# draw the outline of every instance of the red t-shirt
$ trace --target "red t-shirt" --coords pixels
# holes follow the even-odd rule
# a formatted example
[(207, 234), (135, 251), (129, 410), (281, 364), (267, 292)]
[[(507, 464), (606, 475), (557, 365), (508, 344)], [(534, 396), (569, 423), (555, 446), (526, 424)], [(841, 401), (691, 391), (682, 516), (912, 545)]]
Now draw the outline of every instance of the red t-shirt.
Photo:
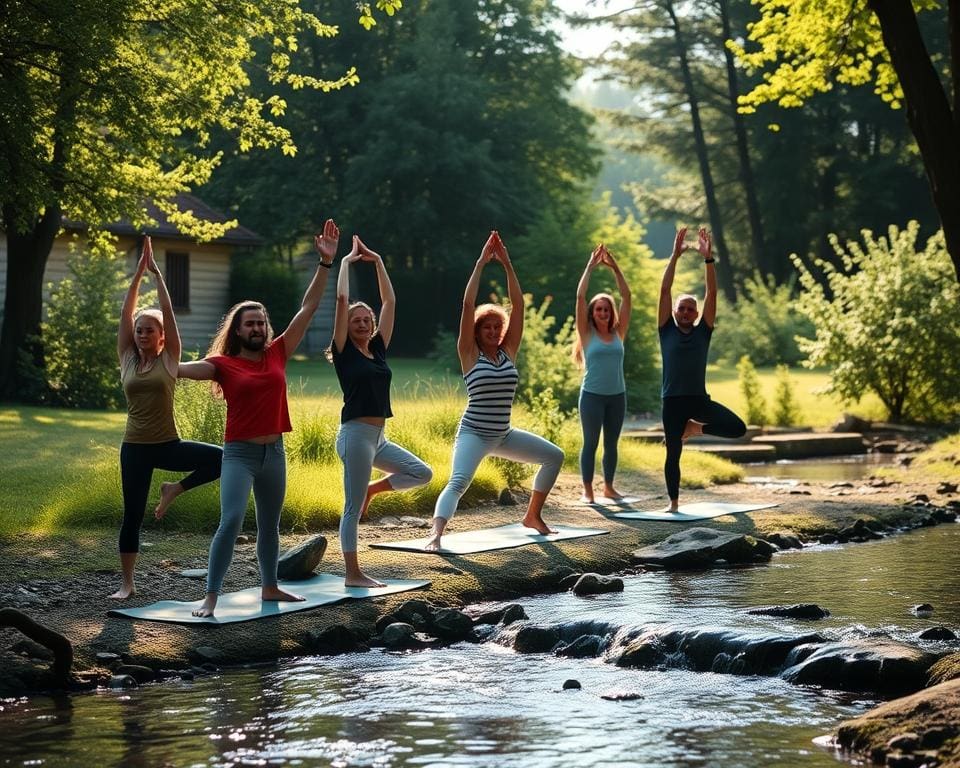
[(261, 361), (253, 361), (242, 357), (221, 355), (205, 358), (217, 369), (214, 378), (221, 388), (227, 405), (225, 442), (248, 440), (255, 437), (292, 431), (287, 402), (285, 367), (287, 359), (284, 337), (276, 337), (265, 349)]

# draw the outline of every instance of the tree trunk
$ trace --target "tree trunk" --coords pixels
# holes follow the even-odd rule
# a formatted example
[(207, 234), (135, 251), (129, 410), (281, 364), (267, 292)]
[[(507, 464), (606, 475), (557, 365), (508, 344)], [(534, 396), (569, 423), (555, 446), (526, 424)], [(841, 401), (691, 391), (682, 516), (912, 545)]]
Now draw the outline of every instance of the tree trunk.
[[(960, 282), (960, 121), (956, 115), (958, 104), (951, 105), (922, 38), (911, 0), (867, 0), (879, 22), (884, 42), (903, 91), (909, 125), (918, 145), (946, 241), (946, 247)], [(948, 15), (954, 95), (957, 99), (957, 77), (960, 70), (960, 0), (948, 0)]]
[[(738, 176), (744, 193), (751, 239), (751, 254), (755, 268), (764, 274), (772, 275), (778, 283), (785, 279), (789, 261), (785, 259), (774, 260), (767, 253), (760, 209), (749, 151), (748, 137), (745, 122), (738, 110), (739, 89), (737, 72), (732, 52), (723, 44), (728, 91), (735, 137), (738, 162)], [(723, 42), (732, 38), (727, 0), (718, 0), (718, 6), (722, 28)]]
[(666, 0), (664, 7), (670, 18), (687, 101), (691, 112), (691, 119), (697, 157), (705, 195), (714, 244), (718, 256), (717, 275), (719, 286), (727, 300), (732, 304), (736, 302), (737, 295), (733, 279), (733, 270), (725, 240), (722, 219), (716, 195), (716, 191), (709, 163), (708, 151), (701, 119), (699, 101), (697, 96), (689, 63), (686, 46), (672, 0)]
[(51, 205), (30, 231), (25, 233), (17, 231), (12, 210), (4, 208), (4, 223), (7, 241), (7, 275), (2, 330), (0, 334), (0, 399), (17, 399), (21, 392), (21, 378), (18, 372), (19, 352), (26, 349), (38, 366), (43, 367), (43, 358), (39, 340), (43, 293), (43, 277), (48, 258), (60, 225), (60, 206)]

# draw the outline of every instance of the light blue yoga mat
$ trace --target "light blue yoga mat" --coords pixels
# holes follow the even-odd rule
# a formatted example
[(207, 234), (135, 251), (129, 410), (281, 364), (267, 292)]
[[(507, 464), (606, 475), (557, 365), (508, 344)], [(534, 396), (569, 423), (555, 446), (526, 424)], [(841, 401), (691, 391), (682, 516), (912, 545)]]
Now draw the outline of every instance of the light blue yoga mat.
[(760, 510), (779, 506), (775, 503), (755, 504), (711, 502), (698, 502), (689, 504), (680, 505), (678, 513), (671, 513), (664, 511), (644, 511), (640, 510), (616, 512), (612, 516), (617, 518), (631, 520), (679, 522), (686, 522), (695, 521), (727, 515)]
[(609, 530), (560, 525), (551, 525), (557, 534), (542, 534), (519, 523), (494, 528), (446, 534), (441, 539), (442, 549), (438, 552), (425, 552), (424, 547), (430, 537), (403, 541), (370, 543), (371, 548), (389, 549), (416, 552), (426, 554), (455, 555), (471, 554), (520, 547), (528, 544), (549, 543), (583, 537), (607, 534)]
[(639, 497), (626, 495), (618, 499), (601, 496), (597, 496), (593, 502), (582, 502), (587, 506), (594, 507), (615, 508), (630, 508), (641, 502), (651, 500), (652, 496)]
[(224, 624), (241, 622), (307, 610), (347, 599), (361, 599), (422, 588), (431, 585), (429, 580), (413, 580), (383, 579), (387, 586), (378, 588), (344, 587), (344, 577), (330, 574), (317, 574), (311, 579), (300, 581), (280, 582), (280, 586), (291, 592), (305, 597), (306, 601), (296, 602), (260, 601), (260, 586), (220, 595), (214, 617), (194, 617), (190, 612), (201, 605), (203, 599), (190, 602), (168, 600), (137, 608), (115, 609), (108, 611), (108, 615), (153, 621), (188, 624)]

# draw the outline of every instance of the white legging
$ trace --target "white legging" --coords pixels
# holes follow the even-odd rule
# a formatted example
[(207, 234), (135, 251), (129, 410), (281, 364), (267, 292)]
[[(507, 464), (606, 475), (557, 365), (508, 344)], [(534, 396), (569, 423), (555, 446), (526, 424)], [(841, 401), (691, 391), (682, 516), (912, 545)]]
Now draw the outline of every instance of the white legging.
[(434, 516), (450, 521), (459, 501), (470, 485), (480, 463), (487, 456), (495, 456), (515, 461), (541, 465), (533, 481), (533, 490), (547, 493), (553, 487), (561, 468), (564, 457), (563, 450), (548, 440), (523, 430), (512, 428), (503, 436), (486, 436), (461, 425), (454, 444), (451, 476), (446, 486), (437, 499)]
[(373, 467), (389, 473), (386, 479), (393, 490), (403, 490), (426, 484), (432, 479), (432, 469), (415, 455), (403, 448), (385, 439), (384, 428), (357, 420), (352, 420), (340, 425), (336, 440), (336, 449), (344, 467), (344, 484), (345, 504), (340, 524), (341, 552), (352, 553), (357, 551), (359, 517)]

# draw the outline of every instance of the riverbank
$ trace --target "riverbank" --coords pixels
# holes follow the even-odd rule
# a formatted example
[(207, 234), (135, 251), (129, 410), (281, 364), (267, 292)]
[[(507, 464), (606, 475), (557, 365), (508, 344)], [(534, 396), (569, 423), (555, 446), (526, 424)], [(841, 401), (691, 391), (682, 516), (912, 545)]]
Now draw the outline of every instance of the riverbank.
[[(381, 519), (361, 528), (361, 561), (372, 574), (386, 578), (425, 578), (433, 581), (429, 590), (349, 603), (247, 623), (219, 627), (160, 624), (107, 617), (105, 612), (116, 605), (106, 597), (117, 584), (113, 530), (40, 538), (20, 537), (3, 542), (4, 557), (0, 559), (0, 605), (18, 607), (40, 622), (64, 633), (74, 645), (76, 670), (91, 670), (86, 679), (104, 681), (118, 661), (159, 670), (184, 670), (204, 661), (227, 665), (316, 652), (310, 639), (340, 624), (362, 639), (375, 635), (377, 620), (411, 598), (427, 599), (435, 604), (459, 607), (482, 600), (503, 599), (554, 588), (561, 569), (611, 573), (631, 566), (631, 553), (690, 526), (676, 524), (621, 521), (579, 504), (579, 480), (565, 473), (551, 497), (545, 514), (550, 522), (608, 528), (610, 535), (450, 559), (365, 548), (371, 542), (423, 536), (426, 518), (396, 523)], [(764, 538), (783, 530), (809, 541), (844, 530), (860, 519), (890, 529), (913, 524), (929, 516), (930, 508), (917, 499), (925, 496), (942, 507), (957, 494), (938, 493), (941, 482), (873, 480), (862, 483), (737, 484), (684, 493), (682, 501), (715, 500), (779, 504), (776, 508), (705, 521), (707, 527)], [(209, 540), (206, 536), (149, 534), (138, 574), (138, 595), (129, 603), (139, 605), (162, 599), (199, 599), (203, 584), (180, 576), (183, 569), (204, 567)], [(518, 492), (515, 506), (491, 504), (461, 511), (454, 520), (455, 532), (517, 522), (526, 499)], [(253, 543), (240, 544), (225, 589), (241, 589), (258, 583)], [(33, 687), (44, 678), (36, 672), (49, 664), (4, 654), (2, 666), (8, 684)], [(642, 506), (662, 506), (659, 483), (648, 475), (623, 475), (620, 487), (645, 499)], [(343, 573), (335, 532), (325, 531), (331, 544), (319, 571)], [(1, 630), (0, 647), (7, 648), (22, 638), (15, 631)], [(306, 535), (283, 536), (285, 548), (303, 540)]]

